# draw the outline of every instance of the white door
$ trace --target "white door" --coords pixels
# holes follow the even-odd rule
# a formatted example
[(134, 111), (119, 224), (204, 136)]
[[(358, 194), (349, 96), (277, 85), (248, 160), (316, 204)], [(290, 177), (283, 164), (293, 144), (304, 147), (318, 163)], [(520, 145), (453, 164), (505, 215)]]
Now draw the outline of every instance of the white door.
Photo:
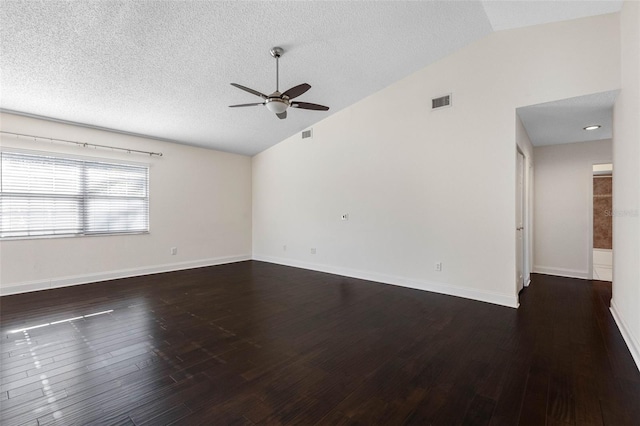
[(524, 193), (524, 155), (518, 151), (517, 154), (517, 168), (516, 205), (516, 287), (518, 293), (524, 286), (524, 234)]

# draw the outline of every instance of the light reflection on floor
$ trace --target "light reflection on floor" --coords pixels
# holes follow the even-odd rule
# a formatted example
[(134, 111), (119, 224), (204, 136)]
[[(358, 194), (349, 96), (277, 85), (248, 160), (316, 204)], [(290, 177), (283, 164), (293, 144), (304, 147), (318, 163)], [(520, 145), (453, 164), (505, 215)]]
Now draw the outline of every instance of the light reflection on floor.
[[(62, 418), (63, 414), (56, 402), (56, 397), (54, 396), (54, 392), (51, 388), (46, 374), (41, 374), (39, 377), (43, 386), (43, 392), (45, 397), (47, 397), (47, 402), (50, 406), (50, 410), (53, 411), (53, 416), (56, 420)], [(24, 340), (29, 347), (30, 353), (33, 360), (33, 363), (36, 369), (41, 369), (41, 364), (35, 348), (31, 347), (32, 344), (30, 336), (27, 330), (23, 330)], [(43, 411), (46, 407), (41, 407), (34, 410), (35, 413)]]
[(55, 322), (45, 323), (41, 324), (20, 329), (13, 330), (9, 331), (9, 334), (12, 334), (20, 332), (26, 332), (26, 331), (44, 327), (51, 325), (61, 324), (62, 323), (69, 322), (81, 319), (95, 316), (110, 313), (115, 310), (107, 310), (82, 316), (75, 317), (62, 320), (54, 321)]
[[(8, 334), (23, 333), (23, 339), (19, 338), (13, 342), (17, 346), (27, 345), (35, 369), (39, 370), (43, 367), (37, 350), (50, 346), (53, 343), (38, 346), (33, 344), (29, 331), (45, 327), (69, 323), (82, 338), (85, 344), (91, 349), (94, 348), (74, 322), (81, 320), (90, 319), (101, 315), (113, 313), (115, 311), (111, 309), (85, 315), (77, 316), (55, 321), (39, 324), (18, 329), (10, 330)], [(43, 395), (46, 400), (46, 404), (32, 410), (36, 415), (46, 410), (50, 412), (52, 417), (56, 420), (63, 418), (63, 412), (57, 403), (56, 392), (45, 373), (39, 375), (40, 382), (42, 386)]]

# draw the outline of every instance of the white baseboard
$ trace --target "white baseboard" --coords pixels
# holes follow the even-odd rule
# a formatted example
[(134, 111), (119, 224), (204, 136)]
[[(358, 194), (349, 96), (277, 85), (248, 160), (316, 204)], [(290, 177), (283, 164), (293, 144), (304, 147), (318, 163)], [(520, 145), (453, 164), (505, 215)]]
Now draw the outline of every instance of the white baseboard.
[(640, 370), (640, 344), (634, 337), (630, 332), (623, 318), (620, 314), (613, 300), (611, 300), (610, 310), (614, 319), (629, 350), (635, 362), (637, 368)]
[(598, 265), (607, 267), (611, 268), (613, 264), (613, 253), (612, 249), (603, 249), (593, 248), (593, 265)]
[(559, 276), (563, 277), (585, 279), (590, 279), (589, 271), (576, 270), (570, 269), (551, 267), (542, 266), (538, 265), (534, 265), (533, 272), (542, 274)]
[(414, 279), (346, 268), (307, 262), (283, 258), (254, 254), (253, 260), (261, 261), (339, 275), (366, 280), (443, 294), (454, 296), (515, 308), (519, 307), (518, 297), (515, 295), (509, 295), (464, 287), (454, 286), (448, 284)]
[(189, 269), (237, 262), (251, 260), (251, 255), (238, 255), (236, 256), (230, 256), (198, 260), (151, 266), (88, 274), (25, 282), (0, 287), (0, 294), (1, 296), (70, 286), (138, 276)]
[(367, 280), (454, 296), (515, 308), (519, 306), (518, 297), (509, 295), (464, 287), (454, 286), (448, 284), (414, 279), (346, 268), (260, 255), (241, 255), (232, 256), (136, 268), (125, 269), (91, 274), (87, 274), (19, 283), (1, 287), (0, 295), (4, 296), (14, 294), (43, 290), (131, 277), (231, 263), (253, 259), (261, 261), (323, 272)]

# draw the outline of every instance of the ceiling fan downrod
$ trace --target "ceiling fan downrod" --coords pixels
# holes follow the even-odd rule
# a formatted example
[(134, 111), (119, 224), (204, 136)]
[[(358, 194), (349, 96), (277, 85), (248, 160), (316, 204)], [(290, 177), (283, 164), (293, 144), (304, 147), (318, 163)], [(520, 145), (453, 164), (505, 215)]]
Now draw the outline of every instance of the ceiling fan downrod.
[(278, 46), (274, 47), (270, 50), (270, 54), (276, 59), (276, 92), (279, 92), (279, 59), (282, 55), (284, 53), (284, 49)]

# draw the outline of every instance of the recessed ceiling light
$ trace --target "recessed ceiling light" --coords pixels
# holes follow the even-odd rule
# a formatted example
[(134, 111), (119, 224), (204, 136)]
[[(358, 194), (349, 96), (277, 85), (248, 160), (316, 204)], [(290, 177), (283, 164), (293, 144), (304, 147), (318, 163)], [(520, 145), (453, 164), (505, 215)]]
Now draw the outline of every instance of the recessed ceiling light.
[(589, 126), (583, 128), (583, 129), (588, 131), (591, 130), (595, 130), (600, 128), (602, 126), (600, 125), (591, 125)]

